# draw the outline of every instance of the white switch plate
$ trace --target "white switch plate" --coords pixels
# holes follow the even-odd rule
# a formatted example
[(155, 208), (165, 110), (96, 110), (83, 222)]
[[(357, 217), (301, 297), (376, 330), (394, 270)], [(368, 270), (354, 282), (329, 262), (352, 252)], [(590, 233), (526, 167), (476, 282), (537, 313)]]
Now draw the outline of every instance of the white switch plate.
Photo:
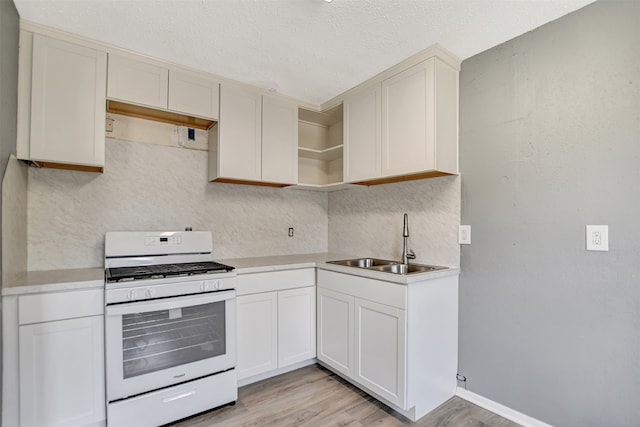
[(471, 229), (470, 225), (460, 225), (459, 228), (459, 233), (458, 240), (459, 244), (464, 244), (468, 245), (471, 244)]
[(608, 251), (608, 225), (586, 225), (586, 250), (591, 251)]

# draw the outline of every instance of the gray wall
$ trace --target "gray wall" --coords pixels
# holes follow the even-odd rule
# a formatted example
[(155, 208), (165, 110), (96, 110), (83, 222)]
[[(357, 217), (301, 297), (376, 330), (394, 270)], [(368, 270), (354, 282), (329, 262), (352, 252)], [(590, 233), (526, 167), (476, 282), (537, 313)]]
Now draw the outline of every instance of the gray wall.
[[(12, 0), (0, 0), (0, 181), (3, 177), (10, 154), (15, 154), (16, 146), (17, 112), (18, 51), (19, 25), (19, 17)], [(2, 199), (2, 192), (0, 188), (0, 202)], [(0, 260), (2, 255), (0, 250)]]
[[(463, 62), (460, 82), (461, 116), (462, 223), (472, 225), (472, 245), (461, 248), (459, 372), (467, 377), (467, 389), (545, 422), (560, 426), (637, 426), (640, 419), (640, 112), (640, 2), (599, 1), (587, 7)], [(610, 252), (585, 252), (585, 224), (609, 224)]]

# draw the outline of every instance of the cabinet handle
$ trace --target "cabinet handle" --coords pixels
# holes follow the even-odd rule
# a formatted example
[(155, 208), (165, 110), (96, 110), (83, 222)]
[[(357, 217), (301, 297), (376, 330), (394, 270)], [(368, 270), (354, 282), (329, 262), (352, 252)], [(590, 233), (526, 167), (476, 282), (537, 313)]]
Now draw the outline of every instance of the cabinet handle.
[(197, 394), (195, 390), (192, 391), (183, 393), (169, 397), (163, 399), (163, 403), (167, 403), (181, 399)]

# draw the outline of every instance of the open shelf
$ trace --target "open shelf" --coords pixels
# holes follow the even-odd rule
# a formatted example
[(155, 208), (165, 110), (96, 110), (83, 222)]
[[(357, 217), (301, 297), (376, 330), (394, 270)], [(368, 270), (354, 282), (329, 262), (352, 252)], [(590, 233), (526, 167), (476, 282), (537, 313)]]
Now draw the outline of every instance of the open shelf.
[(342, 158), (343, 154), (343, 145), (338, 145), (323, 150), (315, 149), (311, 148), (299, 147), (298, 151), (299, 153), (299, 157), (310, 159), (325, 161), (330, 161)]
[(303, 186), (316, 187), (329, 186), (335, 184), (341, 184), (343, 180), (343, 133), (342, 104), (330, 110), (320, 112), (299, 108), (299, 139), (298, 157), (299, 161), (299, 184)]

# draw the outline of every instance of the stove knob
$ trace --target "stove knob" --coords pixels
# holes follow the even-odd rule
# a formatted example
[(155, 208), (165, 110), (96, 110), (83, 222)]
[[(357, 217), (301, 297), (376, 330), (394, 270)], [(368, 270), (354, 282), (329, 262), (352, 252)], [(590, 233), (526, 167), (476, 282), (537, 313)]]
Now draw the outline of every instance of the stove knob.
[(219, 280), (215, 280), (214, 283), (214, 288), (217, 290), (221, 289), (220, 288), (220, 282)]
[(209, 289), (208, 283), (205, 281), (201, 283), (200, 288), (201, 292), (207, 292)]
[(145, 289), (145, 296), (148, 298), (153, 298), (154, 294), (155, 296), (155, 291), (152, 289)]
[(134, 290), (129, 290), (126, 295), (127, 300), (131, 300), (130, 301), (134, 299)]

